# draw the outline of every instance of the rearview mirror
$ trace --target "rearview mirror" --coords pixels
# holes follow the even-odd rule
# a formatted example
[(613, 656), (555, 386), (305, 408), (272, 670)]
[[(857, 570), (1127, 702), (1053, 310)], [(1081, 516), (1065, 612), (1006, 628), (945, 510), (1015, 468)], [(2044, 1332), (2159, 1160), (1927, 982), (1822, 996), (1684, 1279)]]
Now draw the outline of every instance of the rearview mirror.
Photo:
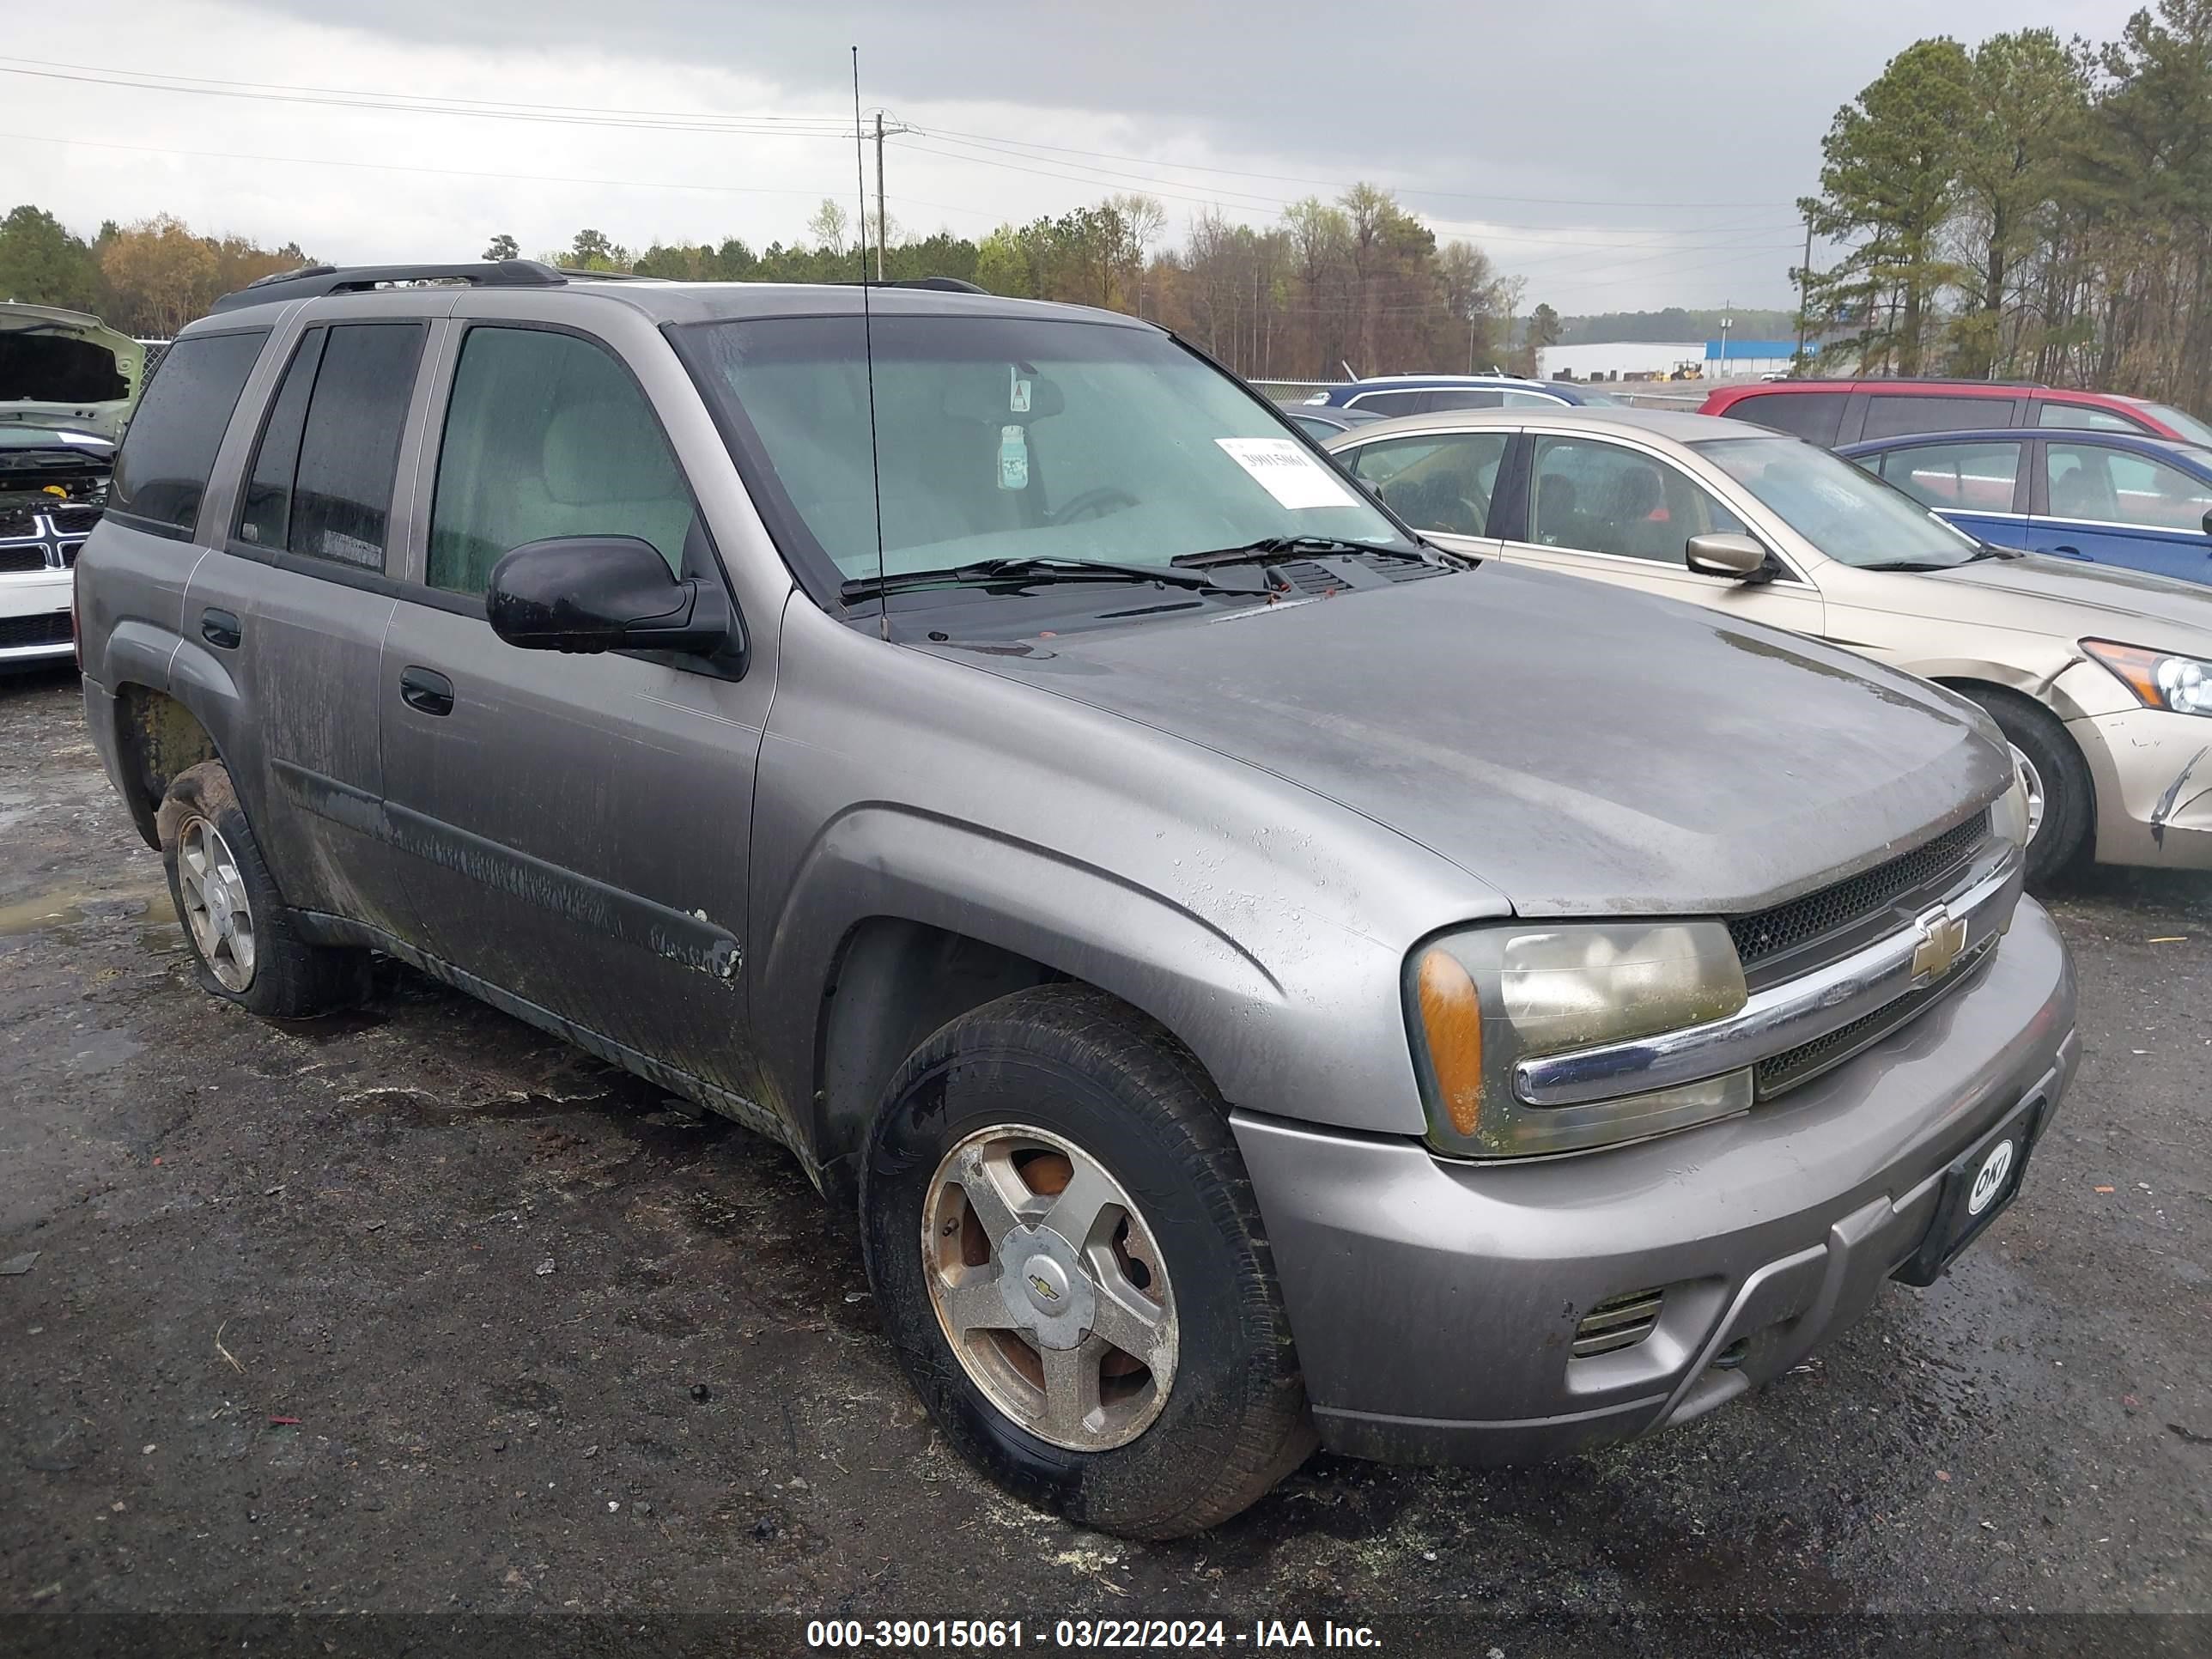
[(736, 641), (736, 617), (720, 583), (695, 578), (679, 580), (652, 544), (633, 536), (556, 538), (526, 544), (505, 554), (491, 570), (485, 593), (486, 616), (497, 636), (517, 647), (584, 653), (629, 650), (663, 650), (707, 655), (724, 651)]
[(1768, 553), (1762, 544), (1747, 535), (1726, 532), (1711, 532), (1688, 538), (1684, 555), (1687, 568), (1697, 573), (1744, 581), (1763, 580), (1770, 577)]

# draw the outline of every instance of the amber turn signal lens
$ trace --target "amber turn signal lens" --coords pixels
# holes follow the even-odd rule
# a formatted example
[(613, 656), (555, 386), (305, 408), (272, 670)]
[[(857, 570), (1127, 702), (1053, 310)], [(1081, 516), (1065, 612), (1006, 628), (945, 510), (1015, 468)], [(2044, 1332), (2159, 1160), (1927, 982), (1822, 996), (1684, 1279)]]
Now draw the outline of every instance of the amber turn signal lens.
[(1430, 1058), (1442, 1101), (1453, 1130), (1462, 1137), (1474, 1137), (1480, 1125), (1483, 1097), (1481, 1010), (1476, 988), (1467, 969), (1444, 950), (1432, 949), (1424, 954), (1417, 974), (1417, 995)]
[(2159, 682), (2156, 670), (2162, 653), (2145, 648), (2094, 640), (2081, 641), (2083, 650), (2124, 681), (2148, 708), (2165, 708), (2168, 700)]

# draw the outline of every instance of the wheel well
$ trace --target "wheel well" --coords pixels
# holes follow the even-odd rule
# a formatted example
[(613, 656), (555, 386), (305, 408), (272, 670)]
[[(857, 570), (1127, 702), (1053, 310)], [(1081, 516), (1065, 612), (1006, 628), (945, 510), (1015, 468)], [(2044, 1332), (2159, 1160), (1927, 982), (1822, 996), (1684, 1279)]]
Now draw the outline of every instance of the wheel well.
[(1027, 957), (957, 933), (902, 919), (876, 916), (859, 924), (848, 937), (823, 993), (824, 1008), (817, 1026), (813, 1158), (828, 1192), (849, 1194), (855, 1179), (854, 1161), (882, 1091), (899, 1066), (929, 1035), (961, 1015), (1008, 994), (1067, 977)]
[(140, 685), (125, 684), (118, 690), (117, 750), (126, 802), (134, 822), (149, 847), (159, 848), (155, 813), (172, 781), (191, 766), (222, 757), (212, 737), (184, 704), (165, 693)]
[(1978, 702), (1987, 696), (2033, 713), (2047, 722), (2059, 739), (2073, 749), (2082, 763), (2081, 777), (2087, 791), (2087, 813), (2093, 838), (2097, 820), (2097, 789), (2094, 772), (2063, 720), (2033, 696), (1995, 682), (1964, 677), (1943, 677), (1934, 682)]

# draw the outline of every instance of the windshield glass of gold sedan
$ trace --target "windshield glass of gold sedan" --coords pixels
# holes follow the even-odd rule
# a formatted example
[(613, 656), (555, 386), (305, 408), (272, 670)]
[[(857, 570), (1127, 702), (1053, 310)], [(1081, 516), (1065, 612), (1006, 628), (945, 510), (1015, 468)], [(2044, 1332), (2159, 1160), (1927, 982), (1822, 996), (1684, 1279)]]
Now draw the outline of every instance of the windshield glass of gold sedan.
[(1893, 487), (1810, 443), (1790, 437), (1745, 437), (1701, 441), (1692, 446), (1827, 556), (1856, 566), (1950, 567), (1971, 562), (1978, 553), (1978, 544)]
[(877, 574), (879, 507), (884, 573), (891, 576), (1011, 557), (1165, 567), (1175, 556), (1279, 538), (1322, 537), (1401, 548), (1410, 545), (1378, 509), (1255, 396), (1197, 356), (1152, 330), (1053, 319), (878, 314), (872, 321), (873, 434), (871, 443), (869, 345), (859, 315), (757, 319), (693, 325), (682, 331), (684, 353), (722, 418), (756, 498), (769, 508), (779, 542), (830, 584)]

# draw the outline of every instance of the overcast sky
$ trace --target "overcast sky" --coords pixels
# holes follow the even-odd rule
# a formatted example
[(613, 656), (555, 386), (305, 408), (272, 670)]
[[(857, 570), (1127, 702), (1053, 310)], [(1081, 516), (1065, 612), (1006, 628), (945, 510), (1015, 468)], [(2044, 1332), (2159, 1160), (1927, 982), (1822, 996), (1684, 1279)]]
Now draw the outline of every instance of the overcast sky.
[[(1206, 206), (1264, 225), (1291, 199), (1364, 178), (1391, 185), (1443, 236), (1472, 239), (1560, 313), (1722, 304), (1786, 306), (1802, 236), (1792, 203), (1812, 187), (1829, 118), (1902, 46), (1940, 29), (1971, 44), (1994, 30), (2039, 25), (2109, 39), (2133, 7), (2108, 0), (1575, 0), (1566, 4), (1401, 0), (1386, 5), (1140, 0), (1080, 6), (951, 0), (751, 4), (683, 0), (358, 0), (337, 26), (325, 0), (71, 0), (66, 26), (0, 52), (0, 194), (46, 206), (80, 232), (170, 210), (201, 230), (238, 233), (343, 262), (468, 259), (502, 230), (536, 254), (592, 225), (621, 243), (797, 240), (820, 198), (855, 198), (848, 46), (861, 46), (862, 100), (917, 130), (889, 147), (889, 207), (902, 228), (975, 235), (1127, 190), (1148, 191), (1168, 206), (1172, 239)], [(453, 99), (511, 106), (501, 118), (357, 105)], [(104, 83), (118, 76), (204, 84), (198, 93)], [(357, 106), (293, 100), (285, 88), (332, 91)]]

